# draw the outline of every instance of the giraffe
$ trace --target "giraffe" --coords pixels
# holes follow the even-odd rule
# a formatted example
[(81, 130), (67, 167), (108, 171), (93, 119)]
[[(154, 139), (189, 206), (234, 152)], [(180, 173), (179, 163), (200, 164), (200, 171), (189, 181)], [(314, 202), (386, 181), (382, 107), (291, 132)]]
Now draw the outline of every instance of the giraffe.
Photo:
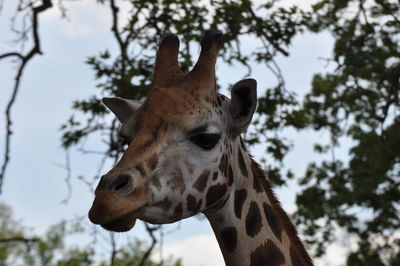
[(256, 109), (256, 81), (252, 79), (241, 80), (232, 86), (230, 99), (216, 92), (215, 63), (223, 37), (220, 32), (207, 31), (201, 41), (201, 51), (197, 62), (191, 71), (187, 73), (181, 72), (178, 61), (179, 40), (176, 35), (168, 34), (160, 41), (156, 57), (154, 73), (150, 92), (144, 104), (136, 100), (117, 98), (104, 98), (103, 102), (117, 117), (122, 125), (118, 134), (129, 144), (121, 158), (111, 170), (101, 178), (95, 192), (95, 198), (89, 213), (90, 221), (112, 231), (121, 232), (130, 230), (138, 219), (155, 224), (171, 223), (192, 216), (201, 212), (207, 217), (215, 234), (226, 264), (230, 266), (292, 265), (299, 266), (314, 265), (298, 236), (295, 228), (275, 197), (270, 184), (264, 173), (246, 149), (240, 135), (248, 126)]

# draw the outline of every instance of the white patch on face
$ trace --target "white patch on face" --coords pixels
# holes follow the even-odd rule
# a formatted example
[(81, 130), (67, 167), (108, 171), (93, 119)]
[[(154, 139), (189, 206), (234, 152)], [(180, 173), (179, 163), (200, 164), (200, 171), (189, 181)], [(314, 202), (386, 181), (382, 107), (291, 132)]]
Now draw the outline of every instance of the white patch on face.
[[(153, 195), (153, 203), (146, 207), (142, 219), (152, 222), (158, 223), (173, 222), (191, 216), (195, 214), (192, 209), (188, 210), (188, 198), (195, 198), (197, 203), (203, 198), (202, 205), (205, 208), (205, 196), (209, 187), (226, 182), (222, 177), (213, 181), (213, 174), (218, 171), (220, 162), (218, 159), (220, 155), (221, 146), (224, 142), (225, 135), (222, 129), (225, 126), (220, 118), (206, 117), (200, 120), (190, 119), (182, 122), (182, 129), (171, 132), (159, 150), (158, 165), (156, 172), (161, 188), (160, 190), (150, 184), (150, 189)], [(205, 149), (194, 142), (191, 137), (202, 134), (219, 134), (220, 138), (214, 147), (210, 149)], [(173, 181), (174, 171), (178, 169), (181, 173), (184, 181), (185, 191), (182, 193), (180, 189), (176, 188)], [(209, 175), (206, 181), (204, 190), (200, 191), (194, 185), (206, 171)], [(174, 212), (174, 208), (180, 204), (182, 205), (182, 212), (178, 218)], [(168, 198), (169, 205), (168, 210), (161, 208), (159, 203), (163, 201)], [(198, 211), (202, 211), (201, 207)]]

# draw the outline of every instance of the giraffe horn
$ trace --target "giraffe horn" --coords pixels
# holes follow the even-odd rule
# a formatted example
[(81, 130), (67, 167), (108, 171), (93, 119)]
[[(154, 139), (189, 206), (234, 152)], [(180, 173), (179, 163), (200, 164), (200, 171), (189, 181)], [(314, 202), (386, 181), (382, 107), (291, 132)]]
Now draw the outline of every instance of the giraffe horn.
[(162, 39), (159, 45), (156, 57), (155, 65), (154, 74), (152, 82), (152, 88), (167, 86), (171, 84), (175, 80), (176, 76), (180, 73), (180, 69), (178, 61), (179, 45), (179, 39), (175, 34), (167, 33)]
[(215, 66), (218, 53), (220, 47), (222, 43), (223, 37), (222, 33), (218, 31), (207, 31), (204, 35), (201, 40), (201, 50), (200, 55), (197, 62), (190, 73), (190, 74), (205, 82), (204, 86), (208, 88), (212, 87), (215, 90)]

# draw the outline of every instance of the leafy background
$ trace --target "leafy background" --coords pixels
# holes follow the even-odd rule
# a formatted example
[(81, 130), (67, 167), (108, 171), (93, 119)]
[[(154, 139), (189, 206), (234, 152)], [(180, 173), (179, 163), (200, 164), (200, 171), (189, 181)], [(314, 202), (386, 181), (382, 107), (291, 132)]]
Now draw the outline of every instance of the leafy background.
[[(184, 70), (190, 69), (198, 51), (197, 41), (206, 29), (218, 29), (224, 32), (225, 40), (219, 61), (225, 75), (219, 75), (219, 85), (223, 93), (239, 77), (268, 75), (269, 81), (259, 85), (259, 105), (254, 123), (245, 135), (245, 139), (263, 163), (264, 168), (275, 187), (295, 186), (297, 190), (293, 218), (314, 257), (321, 257), (332, 243), (340, 243), (347, 248), (345, 265), (396, 265), (400, 264), (399, 241), (400, 123), (399, 119), (400, 75), (399, 49), (400, 5), (398, 1), (315, 1), (303, 8), (280, 1), (109, 1), (96, 2), (111, 14), (107, 22), (111, 31), (103, 49), (93, 51), (82, 43), (75, 48), (87, 51), (85, 63), (96, 86), (79, 99), (73, 96), (64, 100), (58, 88), (52, 88), (51, 93), (35, 88), (39, 96), (35, 100), (47, 105), (50, 110), (63, 102), (72, 103), (72, 109), (60, 127), (61, 142), (66, 158), (60, 167), (66, 172), (67, 195), (64, 202), (76, 209), (76, 191), (88, 194), (96, 183), (99, 175), (121, 155), (123, 148), (116, 134), (118, 124), (100, 103), (101, 97), (113, 95), (130, 98), (143, 99), (150, 83), (155, 51), (160, 37), (167, 31), (177, 33), (181, 40), (180, 61)], [(0, 247), (3, 261), (8, 266), (12, 260), (40, 264), (47, 259), (50, 265), (63, 263), (68, 260), (89, 264), (104, 263), (118, 265), (118, 259), (141, 259), (157, 240), (151, 240), (151, 232), (163, 229), (146, 227), (150, 240), (144, 245), (129, 239), (120, 242), (129, 242), (135, 252), (125, 255), (124, 250), (113, 235), (106, 237), (112, 248), (106, 263), (97, 254), (102, 251), (98, 244), (89, 245), (89, 249), (73, 248), (62, 244), (67, 232), (90, 235), (94, 238), (103, 232), (91, 232), (82, 217), (51, 227), (46, 235), (30, 237), (22, 228), (4, 228), (1, 233)], [(329, 35), (333, 42), (331, 54), (321, 59), (327, 66), (315, 74), (305, 90), (289, 84), (279, 64), (280, 58), (290, 58), (294, 38), (308, 34)], [(286, 161), (297, 144), (295, 134), (308, 134), (314, 138), (312, 153), (304, 172), (295, 171)], [(17, 44), (26, 43), (19, 51), (26, 51), (33, 39), (23, 39), (30, 29), (31, 2), (35, 6), (46, 1), (20, 1), (20, 8), (14, 13)], [(98, 170), (76, 175), (69, 161), (78, 156), (89, 162), (97, 162)], [(0, 57), (7, 61), (11, 73), (22, 64), (23, 60)], [(58, 1), (60, 14), (68, 15), (68, 7), (65, 1)], [(73, 220), (84, 224), (80, 230), (66, 229)], [(1, 219), (12, 219), (8, 206), (3, 206)], [(65, 44), (60, 43), (50, 54), (65, 53)], [(25, 179), (5, 173), (3, 180), (20, 178), (21, 184)], [(49, 77), (56, 72), (37, 74), (37, 79)], [(18, 245), (20, 252), (10, 252), (10, 245)], [(25, 116), (14, 117), (16, 123), (23, 123)], [(23, 241), (5, 241), (11, 237), (22, 237)], [(85, 31), (85, 24), (70, 31)], [(45, 128), (49, 121), (34, 121)], [(42, 43), (49, 37), (41, 34)], [(49, 241), (55, 244), (48, 246), (42, 244)], [(13, 88), (12, 80), (5, 88)], [(29, 76), (29, 64), (25, 73)], [(8, 189), (5, 182), (5, 196)]]

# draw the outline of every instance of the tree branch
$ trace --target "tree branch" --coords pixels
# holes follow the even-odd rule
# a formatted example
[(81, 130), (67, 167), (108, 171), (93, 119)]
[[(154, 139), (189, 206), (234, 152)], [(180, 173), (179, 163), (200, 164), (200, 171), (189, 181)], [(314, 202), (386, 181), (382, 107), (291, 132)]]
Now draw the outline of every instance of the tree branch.
[(6, 244), (15, 242), (17, 243), (21, 243), (25, 244), (27, 250), (29, 251), (31, 247), (31, 244), (36, 243), (40, 243), (40, 239), (34, 237), (34, 238), (16, 237), (11, 237), (9, 238), (0, 238), (0, 244), (2, 243)]
[(0, 243), (18, 242), (22, 242), (27, 243), (32, 242), (36, 242), (40, 241), (36, 238), (32, 238), (16, 237), (13, 237), (9, 238), (0, 238)]
[(145, 253), (142, 258), (138, 266), (144, 266), (151, 253), (154, 248), (157, 241), (156, 237), (154, 235), (154, 231), (158, 230), (161, 226), (157, 226), (151, 227), (148, 223), (144, 223), (147, 231), (150, 236), (152, 240), (152, 242), (150, 246)]
[(0, 55), (0, 60), (6, 58), (6, 57), (10, 57), (14, 56), (20, 58), (18, 59), (23, 60), (24, 58), (24, 56), (17, 52), (11, 52), (7, 53)]
[[(119, 9), (116, 5), (114, 0), (110, 0), (110, 8), (112, 12), (112, 26), (111, 30), (114, 34), (114, 36), (116, 39), (120, 48), (121, 56), (124, 62), (128, 59), (127, 53), (126, 51), (127, 43), (123, 41), (121, 37), (122, 35), (118, 28), (118, 15)], [(125, 63), (123, 66), (124, 69), (125, 65)]]
[(33, 46), (29, 52), (25, 55), (20, 54), (22, 53), (14, 52), (6, 53), (0, 56), (0, 60), (12, 56), (17, 56), (20, 60), (20, 66), (19, 66), (15, 77), (15, 81), (12, 92), (11, 97), (8, 102), (7, 106), (5, 110), (6, 122), (5, 129), (6, 127), (6, 136), (4, 154), (4, 160), (0, 172), (0, 195), (2, 191), (2, 186), (4, 179), (5, 173), (9, 162), (10, 156), (10, 146), (12, 131), (11, 109), (12, 109), (18, 93), (23, 72), (28, 62), (37, 54), (42, 54), (40, 47), (40, 40), (38, 32), (39, 24), (38, 18), (40, 13), (52, 7), (52, 3), (51, 0), (42, 0), (42, 4), (35, 7), (31, 3), (32, 13), (32, 25), (31, 29), (33, 40)]
[[(259, 31), (258, 31), (255, 33), (261, 36), (259, 37), (264, 37), (277, 51), (281, 52), (284, 56), (288, 56), (289, 54), (288, 52), (281, 47), (279, 45), (275, 40), (266, 33), (264, 28), (263, 27), (259, 27)], [(255, 13), (251, 6), (250, 5), (248, 9), (250, 16), (251, 14), (252, 19), (258, 23), (258, 17)]]
[(69, 149), (66, 149), (65, 152), (65, 164), (61, 164), (55, 163), (52, 164), (63, 169), (65, 169), (66, 172), (65, 183), (67, 186), (67, 196), (60, 202), (66, 204), (70, 199), (72, 194), (71, 175), (71, 166), (69, 153)]
[(118, 251), (116, 247), (115, 237), (114, 233), (112, 233), (110, 232), (111, 247), (112, 247), (110, 259), (110, 266), (114, 266), (114, 262), (116, 257), (116, 255)]

